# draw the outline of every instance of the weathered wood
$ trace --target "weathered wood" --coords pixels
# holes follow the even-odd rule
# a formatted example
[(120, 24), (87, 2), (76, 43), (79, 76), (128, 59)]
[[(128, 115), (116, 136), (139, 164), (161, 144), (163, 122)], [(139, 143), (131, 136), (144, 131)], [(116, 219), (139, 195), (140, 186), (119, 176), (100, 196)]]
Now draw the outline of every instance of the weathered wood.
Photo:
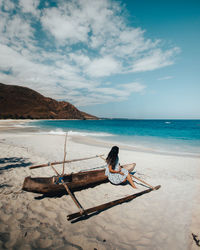
[(52, 168), (57, 175), (58, 177), (59, 175), (59, 174), (55, 168), (51, 165)]
[[(84, 209), (83, 208), (74, 195), (73, 195), (68, 186), (63, 180), (63, 179), (61, 176), (61, 182), (65, 188), (68, 194), (69, 194), (73, 201), (80, 211), (81, 215), (82, 214), (84, 213)], [(67, 136), (67, 132), (65, 138), (64, 150), (64, 154), (63, 167), (62, 176), (64, 175), (65, 162), (66, 158), (66, 148)], [(58, 173), (54, 168), (53, 165), (52, 167), (57, 174), (58, 177), (60, 177)]]
[(54, 170), (58, 177), (61, 177), (61, 181), (67, 192), (70, 196), (74, 202), (77, 207), (79, 208), (81, 214), (85, 213), (84, 212), (84, 210), (76, 198), (71, 192), (69, 188), (65, 182), (63, 180), (61, 176), (59, 176), (59, 174), (56, 169), (52, 166), (51, 166), (53, 170)]
[(144, 184), (150, 187), (150, 188), (154, 189), (154, 187), (146, 182), (139, 178), (134, 175), (131, 175), (132, 177), (138, 180)]
[(39, 165), (37, 165), (29, 167), (29, 169), (34, 169), (44, 167), (49, 167), (51, 165), (57, 165), (65, 163), (69, 163), (78, 161), (87, 160), (99, 157), (103, 155), (102, 153), (102, 155), (98, 155), (91, 157), (76, 159), (71, 160), (67, 160), (63, 162), (63, 161), (48, 163), (43, 164)]
[[(157, 190), (162, 186), (158, 185), (160, 186), (156, 186), (153, 190), (152, 188), (144, 190), (144, 191), (131, 195), (127, 196), (123, 198), (106, 203), (101, 205), (90, 208), (85, 210), (85, 213), (88, 215), (94, 212), (99, 212), (105, 209), (107, 209), (116, 205), (121, 204), (128, 201), (133, 200), (133, 199), (146, 193), (148, 193), (154, 190)], [(78, 213), (71, 214), (67, 216), (68, 221), (69, 220), (72, 220), (77, 218), (83, 216), (80, 212), (76, 212)]]
[(66, 158), (66, 148), (67, 136), (67, 132), (65, 138), (64, 150), (64, 154), (63, 167), (62, 175), (64, 175), (65, 164)]
[(85, 212), (83, 208), (76, 198), (71, 192), (69, 188), (63, 180), (61, 180), (62, 183), (68, 193), (71, 197), (74, 202), (79, 209), (80, 210), (80, 214), (84, 214)]
[[(99, 170), (85, 171), (83, 172), (67, 174), (63, 176), (63, 180), (68, 186), (71, 191), (75, 191), (95, 186), (102, 183), (108, 182), (108, 179), (106, 175), (105, 177), (105, 169), (101, 169)], [(55, 195), (63, 194), (65, 193), (65, 189), (63, 185), (61, 184), (55, 184), (53, 180), (54, 177), (35, 177), (33, 178), (29, 176), (25, 178), (22, 189), (25, 191), (43, 194), (52, 196)]]

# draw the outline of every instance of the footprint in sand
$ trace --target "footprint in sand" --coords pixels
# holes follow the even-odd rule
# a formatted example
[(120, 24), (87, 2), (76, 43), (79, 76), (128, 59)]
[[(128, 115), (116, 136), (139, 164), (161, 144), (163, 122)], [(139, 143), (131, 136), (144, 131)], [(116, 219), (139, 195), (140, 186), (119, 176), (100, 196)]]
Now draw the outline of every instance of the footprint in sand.
[(8, 221), (10, 218), (12, 216), (4, 213), (1, 213), (1, 220), (4, 222)]
[(38, 242), (38, 246), (41, 248), (49, 248), (52, 244), (52, 240), (50, 239), (40, 239)]

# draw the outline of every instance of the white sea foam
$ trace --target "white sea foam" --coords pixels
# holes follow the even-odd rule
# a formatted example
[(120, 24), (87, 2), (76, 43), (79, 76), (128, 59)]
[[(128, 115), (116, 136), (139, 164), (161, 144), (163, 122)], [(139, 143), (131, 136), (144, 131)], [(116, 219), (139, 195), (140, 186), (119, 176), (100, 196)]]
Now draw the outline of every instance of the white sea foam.
[(5, 126), (9, 127), (22, 128), (35, 127), (37, 126), (33, 126), (24, 124), (7, 124), (5, 125), (0, 125), (0, 127), (5, 127)]
[(112, 134), (99, 132), (100, 133), (85, 132), (80, 132), (72, 131), (67, 132), (71, 135), (74, 135), (87, 136), (101, 137), (110, 136), (114, 136)]
[(44, 134), (47, 135), (45, 134), (49, 135), (47, 134), (52, 135), (64, 135), (67, 133), (61, 129), (55, 129), (57, 130), (44, 131), (40, 131), (39, 134)]
[(63, 135), (67, 134), (63, 131), (58, 129), (59, 130), (52, 130), (48, 132), (44, 132), (45, 134), (58, 135)]
[(37, 126), (28, 125), (24, 124), (14, 124), (16, 125), (12, 125), (12, 127), (22, 128), (35, 127)]
[(64, 134), (68, 133), (68, 135), (73, 136), (87, 136), (98, 137), (102, 137), (113, 136), (113, 135), (108, 133), (104, 133), (98, 132), (100, 133), (85, 132), (71, 131), (73, 130), (69, 131), (64, 131), (61, 129), (55, 129), (57, 130), (53, 130), (46, 132), (48, 131), (44, 132), (40, 132), (41, 135), (41, 133), (44, 134), (59, 135), (66, 135)]

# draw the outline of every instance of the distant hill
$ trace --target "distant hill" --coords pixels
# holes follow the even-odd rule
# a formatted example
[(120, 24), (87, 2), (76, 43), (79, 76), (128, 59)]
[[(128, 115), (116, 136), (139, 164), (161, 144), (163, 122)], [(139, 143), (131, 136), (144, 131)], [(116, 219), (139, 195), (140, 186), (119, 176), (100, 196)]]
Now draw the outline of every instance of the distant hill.
[(88, 114), (84, 112), (79, 111), (76, 107), (68, 102), (62, 101), (57, 101), (51, 98), (45, 97), (37, 92), (29, 88), (13, 85), (8, 85), (0, 83), (0, 119), (60, 119), (99, 119), (96, 117)]

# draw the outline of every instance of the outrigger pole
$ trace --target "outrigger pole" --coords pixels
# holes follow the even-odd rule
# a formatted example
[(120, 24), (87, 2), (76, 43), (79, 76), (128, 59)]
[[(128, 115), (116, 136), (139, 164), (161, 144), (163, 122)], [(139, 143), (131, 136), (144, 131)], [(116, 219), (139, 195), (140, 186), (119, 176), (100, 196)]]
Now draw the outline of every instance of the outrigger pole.
[(64, 175), (65, 164), (66, 158), (66, 147), (67, 137), (68, 133), (66, 133), (65, 139), (64, 150), (64, 154), (63, 167), (62, 175)]
[[(86, 218), (91, 215), (95, 212), (100, 212), (104, 210), (112, 207), (113, 206), (121, 204), (125, 202), (131, 201), (132, 200), (146, 193), (148, 193), (152, 191), (157, 190), (162, 186), (159, 185), (154, 187), (144, 181), (139, 178), (132, 175), (133, 177), (146, 185), (151, 187), (143, 191), (127, 196), (123, 198), (119, 199), (103, 204), (87, 209), (83, 211), (71, 214), (67, 216), (67, 218), (69, 221), (77, 218), (77, 219), (81, 217)], [(105, 162), (105, 160), (101, 155), (100, 158), (102, 158)]]
[[(132, 174), (131, 175), (131, 176), (144, 184), (148, 186), (152, 189), (155, 189), (155, 187), (154, 187), (141, 179), (137, 177)], [(99, 157), (105, 161), (107, 160), (100, 155)]]
[(152, 188), (147, 189), (143, 191), (130, 195), (120, 199), (116, 200), (94, 207), (84, 210), (84, 213), (81, 213), (79, 212), (68, 215), (67, 218), (69, 221), (80, 217), (86, 215), (86, 216), (91, 214), (95, 212), (100, 212), (104, 210), (112, 207), (113, 206), (127, 202), (132, 200), (146, 193), (148, 193), (152, 191), (157, 190), (162, 186), (158, 185), (152, 189)]
[[(79, 209), (80, 210), (80, 214), (83, 214), (84, 213), (84, 209), (83, 208), (80, 204), (76, 198), (71, 192), (69, 188), (65, 182), (63, 181), (62, 176), (60, 179), (67, 192), (71, 197), (75, 204)], [(54, 170), (57, 175), (57, 176), (61, 176), (59, 174), (53, 166), (51, 166), (53, 170)]]
[[(133, 176), (133, 177), (142, 182), (150, 187), (150, 188), (145, 190), (141, 192), (136, 193), (132, 195), (127, 196), (123, 198), (116, 200), (97, 206), (84, 210), (83, 208), (76, 198), (71, 192), (69, 188), (65, 182), (63, 181), (64, 167), (64, 163), (76, 162), (77, 161), (86, 160), (98, 157), (102, 158), (105, 162), (105, 160), (102, 156), (104, 155), (98, 155), (91, 157), (78, 159), (70, 160), (66, 161), (66, 146), (67, 134), (65, 138), (64, 157), (64, 161), (45, 164), (30, 167), (30, 169), (33, 169), (43, 167), (51, 166), (54, 171), (60, 179), (67, 192), (71, 197), (75, 204), (79, 209), (80, 211), (78, 212), (67, 216), (68, 220), (72, 220), (78, 218), (82, 216), (87, 216), (95, 212), (99, 212), (109, 208), (116, 205), (121, 204), (125, 202), (131, 201), (133, 199), (146, 193), (148, 193), (154, 190), (158, 190), (161, 186), (159, 185), (155, 187), (154, 187), (147, 183), (137, 177)], [(57, 171), (53, 166), (53, 165), (57, 165), (59, 164), (63, 164), (63, 168), (62, 175), (60, 175)]]
[(38, 165), (32, 166), (28, 168), (30, 169), (34, 169), (38, 168), (51, 166), (53, 165), (57, 165), (65, 163), (69, 163), (78, 161), (87, 160), (103, 156), (103, 154), (101, 155), (97, 155), (92, 157), (82, 158), (77, 159), (69, 160), (62, 161), (49, 163)]
[(79, 213), (82, 215), (82, 214), (86, 212), (84, 210), (83, 208), (76, 198), (72, 193), (67, 185), (63, 180), (64, 170), (65, 165), (64, 165), (66, 157), (66, 146), (67, 136), (67, 132), (65, 138), (64, 151), (64, 155), (63, 168), (62, 175), (60, 175), (57, 171), (52, 165), (53, 164), (50, 164), (52, 168), (57, 175), (59, 177), (60, 177), (61, 182), (65, 188), (67, 192), (70, 196), (74, 202), (77, 207), (78, 207), (80, 211)]

